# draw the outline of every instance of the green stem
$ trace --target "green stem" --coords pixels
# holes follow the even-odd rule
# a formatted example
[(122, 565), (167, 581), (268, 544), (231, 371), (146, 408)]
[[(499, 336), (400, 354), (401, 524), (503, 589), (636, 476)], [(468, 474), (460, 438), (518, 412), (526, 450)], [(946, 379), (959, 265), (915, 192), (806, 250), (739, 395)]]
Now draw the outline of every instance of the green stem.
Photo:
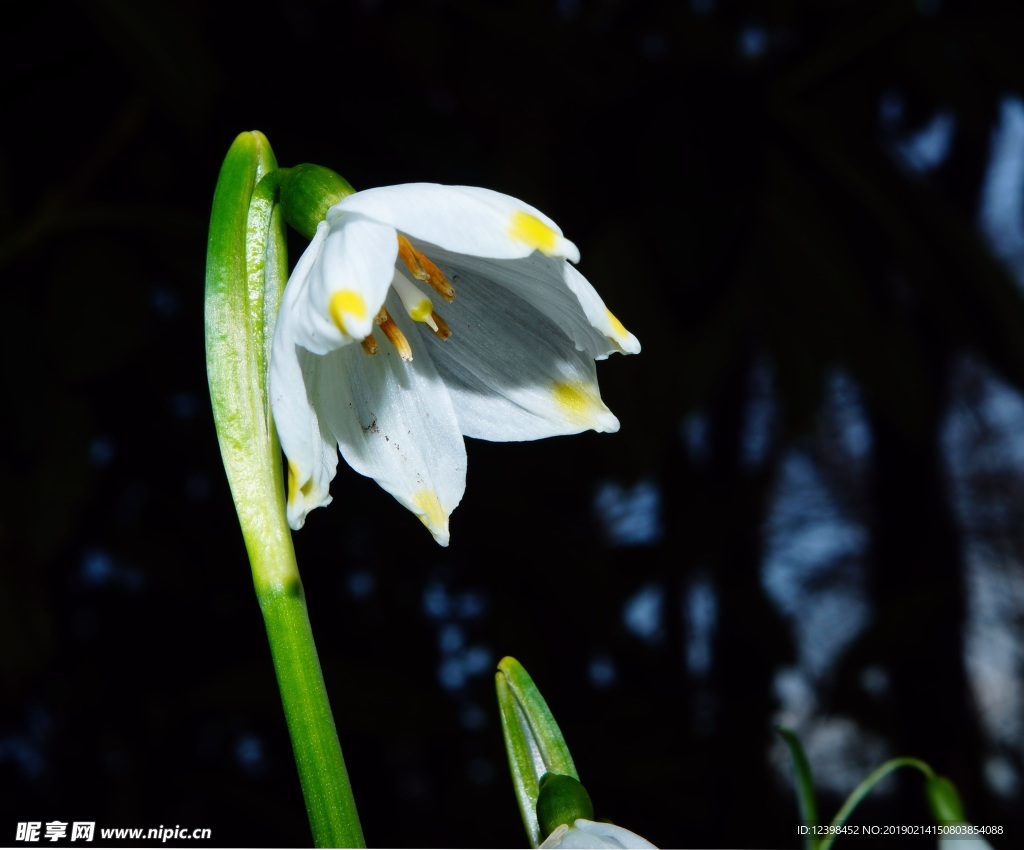
[(313, 639), (290, 532), (286, 520), (281, 453), (268, 404), (267, 369), (274, 324), (287, 273), (284, 224), (275, 200), (277, 189), (276, 162), (266, 138), (259, 132), (239, 134), (225, 158), (215, 191), (208, 246), (206, 296), (207, 365), (212, 405), (222, 456), (249, 558), (256, 592), (263, 615), (315, 846), (320, 847), (361, 847), (365, 846)]
[[(908, 767), (919, 770), (929, 779), (934, 778), (934, 772), (928, 764), (919, 759), (908, 757), (903, 757), (890, 760), (878, 767), (861, 782), (849, 796), (832, 820), (832, 826), (841, 826), (864, 797), (883, 779), (889, 774), (898, 769)], [(834, 834), (827, 837), (819, 846), (819, 850), (830, 850), (837, 836)]]
[(315, 846), (320, 847), (365, 847), (364, 841), (314, 642), (301, 583), (296, 570), (293, 581), (256, 591), (264, 618), (285, 713)]

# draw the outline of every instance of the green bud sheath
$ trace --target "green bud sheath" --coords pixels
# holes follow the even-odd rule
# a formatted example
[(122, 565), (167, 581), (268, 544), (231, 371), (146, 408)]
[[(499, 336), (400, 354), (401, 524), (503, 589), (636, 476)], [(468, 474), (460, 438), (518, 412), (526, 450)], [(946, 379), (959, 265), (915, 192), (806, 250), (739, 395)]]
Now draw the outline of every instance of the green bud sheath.
[(301, 164), (286, 171), (280, 185), (280, 203), (287, 223), (308, 239), (312, 239), (320, 222), (325, 220), (328, 209), (355, 191), (345, 179), (330, 169), (312, 164)]
[(937, 822), (941, 824), (966, 822), (966, 817), (961, 799), (953, 783), (947, 778), (938, 775), (928, 778), (926, 790), (930, 807)]
[(503, 732), (514, 788), (525, 828), (532, 847), (538, 847), (548, 833), (542, 833), (537, 813), (541, 779), (546, 774), (558, 774), (578, 780), (578, 775), (563, 736), (547, 704), (529, 675), (516, 659), (507, 656), (499, 663), (496, 677), (496, 685)]
[(537, 815), (542, 836), (548, 836), (561, 824), (572, 826), (579, 817), (588, 820), (594, 820), (594, 810), (589, 794), (579, 780), (570, 776), (549, 773), (542, 776), (537, 804)]

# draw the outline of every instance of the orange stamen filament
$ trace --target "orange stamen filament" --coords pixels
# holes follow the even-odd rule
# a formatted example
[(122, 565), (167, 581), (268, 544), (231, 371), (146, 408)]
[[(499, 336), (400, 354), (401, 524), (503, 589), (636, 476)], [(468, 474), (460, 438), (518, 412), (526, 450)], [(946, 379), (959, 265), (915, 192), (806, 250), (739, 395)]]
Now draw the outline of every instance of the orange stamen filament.
[(378, 350), (378, 346), (376, 341), (372, 334), (364, 338), (360, 343), (364, 351), (368, 355), (372, 355), (376, 354)]
[(402, 360), (407, 362), (412, 361), (413, 357), (411, 348), (407, 339), (384, 307), (382, 307), (376, 318), (376, 322), (382, 331), (398, 352)]
[(439, 268), (428, 258), (415, 248), (405, 236), (398, 234), (398, 253), (400, 258), (415, 279), (426, 282), (443, 298), (449, 302), (455, 298), (455, 290)]
[(431, 312), (432, 323), (431, 327), (436, 336), (443, 340), (448, 339), (451, 335), (451, 329), (444, 319), (435, 312)]

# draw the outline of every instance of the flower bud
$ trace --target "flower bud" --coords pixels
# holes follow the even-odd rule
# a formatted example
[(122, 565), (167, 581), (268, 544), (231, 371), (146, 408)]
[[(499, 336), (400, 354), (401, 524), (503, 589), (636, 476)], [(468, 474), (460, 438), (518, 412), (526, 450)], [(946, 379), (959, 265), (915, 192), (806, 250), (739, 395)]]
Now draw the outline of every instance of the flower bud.
[(953, 783), (947, 778), (935, 775), (929, 778), (927, 782), (927, 794), (930, 807), (937, 822), (941, 824), (957, 823), (966, 821), (966, 817), (960, 797)]

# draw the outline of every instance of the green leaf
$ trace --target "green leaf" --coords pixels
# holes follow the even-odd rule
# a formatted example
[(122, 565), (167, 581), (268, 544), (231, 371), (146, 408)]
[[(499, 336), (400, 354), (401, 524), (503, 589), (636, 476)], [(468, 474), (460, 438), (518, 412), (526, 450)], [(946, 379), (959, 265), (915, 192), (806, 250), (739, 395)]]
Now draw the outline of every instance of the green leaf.
[[(801, 742), (795, 732), (782, 726), (777, 726), (776, 730), (783, 739), (789, 749), (796, 777), (796, 781), (801, 823), (807, 826), (818, 827), (818, 815), (811, 769)], [(805, 837), (805, 849), (813, 850), (819, 845), (816, 836), (812, 834)]]

